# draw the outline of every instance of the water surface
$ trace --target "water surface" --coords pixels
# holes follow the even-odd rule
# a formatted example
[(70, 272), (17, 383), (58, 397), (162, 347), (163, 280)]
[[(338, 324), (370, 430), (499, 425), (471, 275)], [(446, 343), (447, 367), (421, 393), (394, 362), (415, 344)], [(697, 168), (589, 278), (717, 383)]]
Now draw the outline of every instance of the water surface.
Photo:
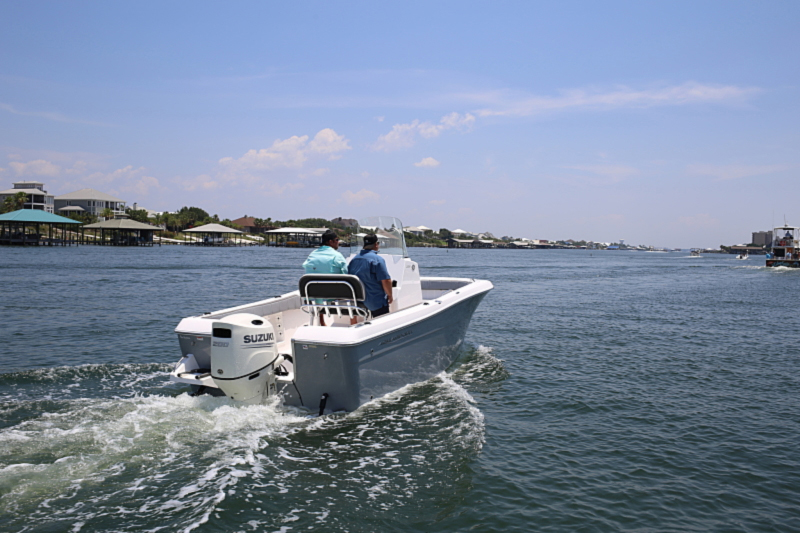
[(424, 275), (486, 278), (496, 284), (473, 318), (464, 355), (450, 371), (365, 405), (354, 413), (317, 419), (274, 405), (236, 408), (220, 398), (192, 398), (165, 377), (180, 354), (173, 329), (181, 318), (292, 291), (307, 250), (254, 248), (204, 249), (178, 247), (118, 249), (85, 246), (59, 249), (0, 249), (0, 361), (0, 531), (800, 531), (800, 424), (798, 362), (800, 271), (764, 269), (762, 257), (739, 262), (731, 256), (688, 257), (687, 253), (410, 249)]

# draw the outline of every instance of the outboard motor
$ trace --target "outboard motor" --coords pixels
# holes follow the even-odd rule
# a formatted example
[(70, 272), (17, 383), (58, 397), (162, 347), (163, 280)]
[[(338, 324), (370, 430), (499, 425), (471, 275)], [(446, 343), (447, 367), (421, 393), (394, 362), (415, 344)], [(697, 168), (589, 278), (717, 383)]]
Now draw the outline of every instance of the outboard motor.
[(275, 391), (275, 370), (284, 359), (278, 355), (274, 331), (269, 321), (257, 315), (248, 313), (238, 313), (213, 322), (211, 354), (211, 374), (215, 383), (230, 399), (247, 404), (259, 404)]

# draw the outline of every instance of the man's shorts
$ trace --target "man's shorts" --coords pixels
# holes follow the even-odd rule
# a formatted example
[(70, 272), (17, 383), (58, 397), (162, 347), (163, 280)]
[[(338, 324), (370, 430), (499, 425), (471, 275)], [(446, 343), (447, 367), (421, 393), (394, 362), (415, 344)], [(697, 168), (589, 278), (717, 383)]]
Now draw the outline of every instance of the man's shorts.
[(376, 318), (382, 315), (390, 313), (389, 312), (389, 306), (387, 305), (371, 312), (373, 318)]

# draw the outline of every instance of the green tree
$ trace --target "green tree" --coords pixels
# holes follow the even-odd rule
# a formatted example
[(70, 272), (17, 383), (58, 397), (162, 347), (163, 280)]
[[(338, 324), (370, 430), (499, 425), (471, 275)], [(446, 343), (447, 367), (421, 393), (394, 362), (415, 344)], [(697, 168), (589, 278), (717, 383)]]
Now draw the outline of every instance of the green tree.
[(154, 225), (159, 226), (164, 223), (164, 218), (165, 218), (163, 214), (155, 214), (152, 218), (148, 220), (148, 222)]
[(147, 211), (143, 209), (135, 210), (131, 208), (126, 208), (125, 212), (131, 219), (143, 223), (148, 223)]
[(91, 213), (86, 212), (80, 213), (76, 213), (74, 212), (67, 215), (67, 218), (81, 222), (85, 224), (92, 224), (98, 222), (98, 217)]
[(108, 208), (104, 208), (102, 211), (100, 216), (102, 216), (105, 220), (111, 219), (114, 217), (114, 213), (112, 209)]
[(182, 207), (176, 214), (180, 225), (182, 226), (181, 229), (185, 229), (189, 226), (196, 226), (198, 223), (210, 218), (209, 213), (202, 209), (197, 207)]
[(23, 192), (19, 192), (6, 198), (3, 203), (3, 212), (10, 212), (22, 209), (24, 208), (24, 205), (27, 201), (27, 194)]

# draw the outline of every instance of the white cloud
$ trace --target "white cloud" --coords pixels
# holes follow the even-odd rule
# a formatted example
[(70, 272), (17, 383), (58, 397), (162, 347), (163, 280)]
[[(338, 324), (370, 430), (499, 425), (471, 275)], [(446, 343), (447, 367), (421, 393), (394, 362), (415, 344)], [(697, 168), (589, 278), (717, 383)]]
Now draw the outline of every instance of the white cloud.
[(341, 195), (341, 200), (351, 205), (357, 205), (380, 200), (380, 194), (364, 189), (362, 189), (357, 192), (347, 191)]
[(142, 176), (142, 177), (134, 181), (128, 183), (120, 187), (122, 191), (134, 193), (141, 196), (147, 195), (151, 189), (160, 189), (161, 187), (158, 179), (151, 176)]
[(203, 174), (193, 178), (185, 179), (177, 178), (176, 180), (185, 191), (206, 190), (213, 190), (222, 186), (220, 183), (207, 174)]
[(120, 193), (134, 194), (140, 196), (145, 196), (153, 190), (160, 190), (164, 189), (156, 177), (145, 175), (145, 167), (134, 168), (131, 164), (127, 166), (110, 172), (95, 172), (70, 183), (74, 187), (87, 187), (97, 188), (104, 191), (124, 196)]
[(696, 164), (687, 166), (687, 172), (692, 175), (697, 175), (710, 176), (715, 178), (719, 181), (744, 178), (764, 175), (786, 170), (788, 167), (781, 165), (712, 165)]
[(282, 168), (299, 169), (312, 157), (332, 159), (338, 159), (340, 152), (351, 149), (348, 139), (331, 129), (323, 129), (316, 134), (313, 140), (308, 141), (308, 136), (293, 136), (285, 140), (278, 139), (268, 148), (258, 150), (252, 149), (239, 158), (226, 157), (219, 160), (219, 164), (224, 178), (232, 180), (241, 175), (246, 175), (253, 172), (261, 172), (270, 171)]
[(9, 162), (9, 165), (14, 171), (17, 176), (37, 176), (56, 177), (61, 174), (61, 167), (51, 162), (41, 159), (40, 159), (22, 163), (15, 161)]
[(390, 132), (380, 136), (372, 148), (377, 151), (392, 151), (410, 147), (414, 145), (418, 136), (425, 138), (433, 138), (437, 137), (446, 130), (455, 129), (462, 131), (468, 130), (474, 125), (475, 117), (471, 114), (460, 115), (459, 113), (453, 112), (441, 118), (439, 123), (423, 122), (416, 120), (406, 124), (395, 124)]
[(259, 150), (251, 149), (238, 159), (227, 157), (219, 160), (220, 165), (236, 170), (270, 170), (281, 167), (300, 168), (306, 160), (305, 148), (308, 140), (308, 136), (294, 136), (287, 139), (274, 141), (271, 147)]
[(564, 91), (558, 96), (521, 95), (510, 91), (496, 91), (472, 96), (476, 100), (490, 102), (490, 106), (475, 112), (480, 116), (528, 116), (548, 112), (573, 109), (596, 109), (641, 108), (669, 105), (679, 105), (741, 101), (757, 93), (759, 89), (750, 87), (724, 86), (688, 82), (680, 85), (649, 89), (634, 89), (627, 87), (621, 87), (614, 90), (602, 92), (597, 90), (575, 89)]
[(409, 147), (414, 145), (417, 131), (419, 124), (419, 120), (415, 120), (409, 124), (395, 124), (390, 132), (379, 137), (377, 142), (373, 146), (373, 150), (384, 151), (391, 151)]
[(298, 174), (298, 177), (302, 179), (306, 179), (314, 177), (321, 177), (325, 176), (329, 174), (331, 170), (330, 168), (317, 168), (312, 171), (305, 173)]
[(441, 163), (437, 160), (432, 157), (427, 157), (414, 164), (414, 166), (421, 167), (438, 167)]
[(327, 128), (318, 132), (312, 141), (308, 144), (308, 152), (325, 156), (333, 156), (343, 151), (352, 149), (349, 142), (343, 135), (338, 135), (333, 129)]

